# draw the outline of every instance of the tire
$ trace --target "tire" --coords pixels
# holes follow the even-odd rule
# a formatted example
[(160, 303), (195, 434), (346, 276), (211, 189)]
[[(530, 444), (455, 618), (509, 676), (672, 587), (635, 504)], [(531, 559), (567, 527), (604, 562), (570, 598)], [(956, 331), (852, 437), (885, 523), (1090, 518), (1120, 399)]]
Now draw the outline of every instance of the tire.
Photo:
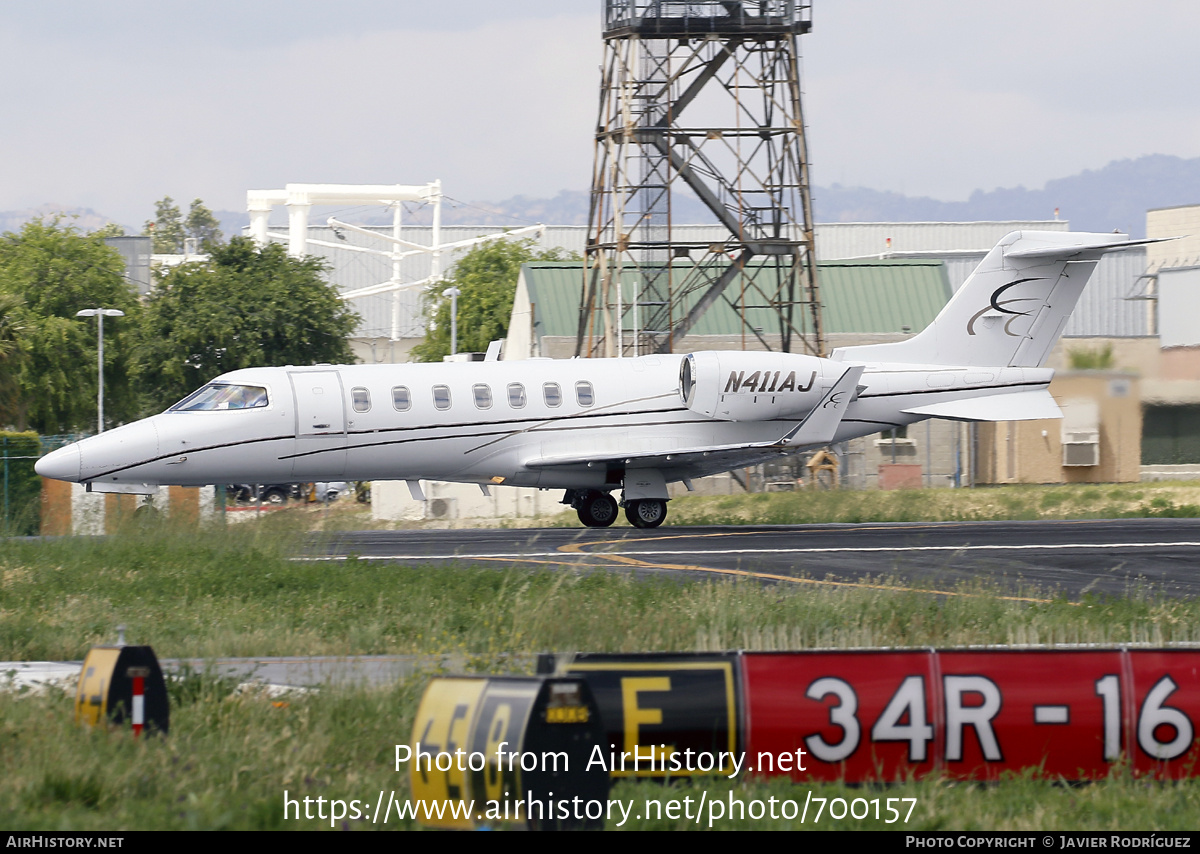
[(655, 528), (661, 525), (665, 520), (667, 513), (666, 501), (654, 499), (645, 499), (626, 502), (625, 513), (626, 517), (633, 526), (639, 528)]
[(582, 499), (577, 509), (577, 513), (580, 520), (586, 527), (600, 528), (612, 526), (618, 514), (618, 508), (616, 500), (606, 493), (594, 493)]
[(288, 496), (284, 490), (277, 488), (271, 488), (264, 492), (262, 498), (263, 502), (272, 505), (281, 505), (286, 504)]

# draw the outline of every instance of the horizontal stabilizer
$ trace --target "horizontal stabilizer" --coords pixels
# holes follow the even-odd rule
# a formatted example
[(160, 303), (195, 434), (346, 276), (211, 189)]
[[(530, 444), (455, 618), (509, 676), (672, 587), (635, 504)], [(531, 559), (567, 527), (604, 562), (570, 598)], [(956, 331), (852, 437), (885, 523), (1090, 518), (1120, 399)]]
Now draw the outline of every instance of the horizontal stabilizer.
[(994, 422), (1062, 418), (1062, 411), (1050, 393), (1045, 389), (1039, 390), (948, 401), (902, 410), (906, 414), (943, 418), (953, 420)]
[(154, 495), (157, 491), (159, 486), (142, 483), (117, 483), (87, 482), (86, 487), (86, 492), (146, 495)]
[[(1119, 240), (1099, 241), (1081, 244), (1077, 248), (1076, 255), (1086, 255), (1124, 249), (1136, 246), (1181, 239), (1177, 236), (1167, 238), (1147, 238), (1132, 240), (1123, 239)], [(1061, 246), (1046, 247), (1010, 250), (1005, 256), (1009, 258), (1022, 258), (1073, 257), (1069, 254), (1065, 255)]]

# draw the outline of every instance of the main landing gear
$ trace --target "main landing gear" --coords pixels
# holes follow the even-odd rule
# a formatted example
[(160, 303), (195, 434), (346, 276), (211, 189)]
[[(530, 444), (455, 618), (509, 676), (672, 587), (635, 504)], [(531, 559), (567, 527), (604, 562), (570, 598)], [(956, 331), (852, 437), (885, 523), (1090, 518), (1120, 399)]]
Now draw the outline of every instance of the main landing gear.
[(635, 528), (655, 528), (662, 524), (666, 517), (667, 513), (666, 501), (657, 499), (642, 499), (638, 500), (625, 501), (625, 514), (627, 519)]
[(575, 494), (571, 503), (575, 508), (581, 522), (587, 527), (607, 527), (612, 525), (617, 518), (618, 508), (616, 500), (609, 494), (602, 492), (589, 490)]
[[(586, 526), (596, 528), (610, 527), (615, 521), (618, 514), (618, 503), (610, 494), (595, 490), (575, 490), (567, 492), (562, 503), (569, 504), (576, 509), (579, 519)], [(656, 528), (664, 522), (667, 514), (666, 500), (656, 499), (636, 499), (623, 502), (625, 515), (630, 524), (638, 528)]]

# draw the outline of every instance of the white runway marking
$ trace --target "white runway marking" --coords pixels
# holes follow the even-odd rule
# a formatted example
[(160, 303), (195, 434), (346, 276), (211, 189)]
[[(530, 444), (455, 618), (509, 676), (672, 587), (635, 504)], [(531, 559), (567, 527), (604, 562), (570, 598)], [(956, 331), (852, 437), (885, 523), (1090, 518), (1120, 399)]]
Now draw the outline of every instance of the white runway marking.
[[(446, 555), (415, 554), (370, 555), (356, 554), (354, 559), (368, 561), (415, 561), (437, 559), (472, 560), (491, 560), (508, 558), (565, 557), (569, 555), (601, 557), (610, 554), (631, 557), (659, 557), (701, 555), (798, 554), (835, 553), (926, 552), (1011, 551), (1154, 548), (1200, 548), (1200, 542), (1141, 542), (1100, 544), (1094, 543), (995, 545), (895, 546), (873, 547), (757, 548), (685, 550), (632, 550), (607, 549), (600, 551), (579, 551), (567, 553), (556, 551), (485, 553), (470, 553)], [(304, 562), (345, 561), (350, 557), (345, 555), (295, 557), (291, 560)]]

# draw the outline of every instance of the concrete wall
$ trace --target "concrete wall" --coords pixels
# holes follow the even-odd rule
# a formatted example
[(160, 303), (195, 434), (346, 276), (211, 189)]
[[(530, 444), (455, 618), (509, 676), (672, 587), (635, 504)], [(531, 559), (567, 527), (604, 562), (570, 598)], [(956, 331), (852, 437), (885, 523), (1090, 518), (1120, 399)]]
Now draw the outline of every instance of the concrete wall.
[(402, 481), (373, 481), (371, 489), (372, 519), (384, 521), (410, 521), (433, 520), (450, 522), (463, 518), (475, 518), (520, 519), (555, 513), (565, 509), (559, 502), (564, 491), (519, 487), (489, 486), (490, 495), (484, 495), (477, 484), (459, 484), (422, 480), (420, 484), (426, 500), (420, 501), (412, 498), (407, 484)]
[[(108, 493), (88, 493), (83, 485), (43, 478), (41, 500), (41, 534), (47, 536), (115, 534), (144, 503), (143, 496)], [(193, 527), (215, 519), (214, 487), (170, 487), (158, 489), (150, 504), (165, 518), (175, 523)]]

